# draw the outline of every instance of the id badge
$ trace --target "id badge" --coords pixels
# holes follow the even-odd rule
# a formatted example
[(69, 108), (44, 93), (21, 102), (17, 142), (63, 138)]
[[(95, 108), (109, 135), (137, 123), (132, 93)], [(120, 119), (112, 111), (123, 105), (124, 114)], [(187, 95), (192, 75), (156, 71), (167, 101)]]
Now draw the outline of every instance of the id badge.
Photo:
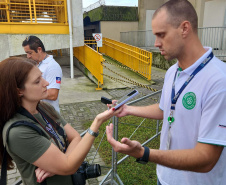
[(167, 144), (167, 150), (170, 150), (171, 138), (172, 138), (170, 129), (170, 127), (168, 131)]
[(172, 139), (171, 132), (171, 125), (174, 121), (173, 112), (172, 110), (171, 113), (169, 117), (168, 118), (169, 127), (168, 131), (167, 144), (167, 150), (170, 150), (171, 140)]

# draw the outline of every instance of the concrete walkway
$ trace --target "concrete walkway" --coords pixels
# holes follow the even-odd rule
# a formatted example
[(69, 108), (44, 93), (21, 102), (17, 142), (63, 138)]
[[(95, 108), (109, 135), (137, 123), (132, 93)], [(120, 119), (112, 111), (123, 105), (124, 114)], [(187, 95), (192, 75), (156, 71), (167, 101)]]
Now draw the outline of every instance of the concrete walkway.
[[(131, 91), (131, 88), (137, 89), (140, 92), (139, 97), (149, 94), (153, 92), (148, 89), (137, 86), (130, 84), (124, 82), (123, 84), (110, 79), (104, 77), (104, 90), (94, 90), (98, 87), (80, 71), (76, 67), (74, 70), (74, 79), (70, 79), (70, 66), (66, 65), (62, 65), (63, 74), (62, 83), (59, 96), (61, 114), (68, 123), (69, 123), (80, 133), (84, 132), (84, 128), (83, 124), (89, 121), (94, 119), (97, 114), (106, 110), (106, 105), (102, 104), (100, 100), (102, 96), (112, 99), (118, 99), (125, 94)], [(160, 90), (162, 87), (165, 71), (152, 67), (152, 81), (150, 82), (133, 73), (117, 68), (114, 66), (110, 66), (106, 64), (110, 68), (118, 72), (123, 76), (128, 77), (132, 80), (137, 82), (148, 86), (157, 90)], [(87, 185), (96, 185), (100, 183), (105, 176), (109, 169), (104, 168), (105, 165), (98, 153), (93, 159), (96, 152), (96, 148), (92, 147), (86, 159), (87, 161), (91, 162), (94, 158), (94, 163), (101, 164), (102, 176), (95, 179), (91, 179), (87, 180)], [(15, 182), (20, 176), (16, 169), (8, 172), (8, 184), (10, 185), (15, 183)], [(104, 69), (104, 73), (105, 73), (112, 77), (119, 78), (118, 75), (110, 72), (106, 69)], [(64, 57), (64, 60), (69, 60), (69, 57)], [(63, 59), (58, 57), (56, 60), (61, 60)]]

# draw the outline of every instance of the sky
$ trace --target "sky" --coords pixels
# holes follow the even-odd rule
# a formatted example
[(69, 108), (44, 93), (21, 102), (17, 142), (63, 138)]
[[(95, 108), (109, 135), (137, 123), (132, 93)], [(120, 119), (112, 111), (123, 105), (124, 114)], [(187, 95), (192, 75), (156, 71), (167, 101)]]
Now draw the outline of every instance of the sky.
[[(120, 6), (138, 6), (138, 0), (105, 0), (105, 5), (112, 5), (117, 6), (115, 5)], [(94, 3), (98, 2), (98, 0), (82, 0), (83, 2), (83, 8), (85, 8)]]

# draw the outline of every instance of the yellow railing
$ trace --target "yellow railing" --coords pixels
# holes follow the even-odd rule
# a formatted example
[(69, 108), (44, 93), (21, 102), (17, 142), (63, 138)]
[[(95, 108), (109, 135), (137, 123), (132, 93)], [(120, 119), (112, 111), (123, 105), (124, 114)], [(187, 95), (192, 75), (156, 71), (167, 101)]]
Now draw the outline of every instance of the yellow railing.
[(105, 54), (118, 61), (124, 65), (132, 69), (140, 74), (149, 80), (151, 80), (151, 75), (152, 57), (152, 53), (148, 51), (120, 42), (111, 39), (105, 38), (103, 38), (103, 47), (100, 47), (99, 50), (100, 52)]
[(97, 47), (97, 43), (96, 40), (92, 37), (87, 37), (85, 38), (84, 39), (84, 43), (88, 46), (95, 50), (97, 50), (98, 53)]
[(98, 82), (98, 88), (100, 82), (103, 86), (103, 69), (102, 62), (104, 61), (103, 56), (96, 51), (90, 47), (86, 45), (85, 45), (81, 47), (74, 47), (73, 50), (74, 56), (84, 65), (97, 80)]
[(0, 0), (0, 24), (3, 23), (13, 24), (17, 23), (25, 23), (23, 24), (30, 23), (36, 24), (39, 23), (49, 23), (64, 24), (68, 24), (67, 15), (67, 7), (66, 0)]

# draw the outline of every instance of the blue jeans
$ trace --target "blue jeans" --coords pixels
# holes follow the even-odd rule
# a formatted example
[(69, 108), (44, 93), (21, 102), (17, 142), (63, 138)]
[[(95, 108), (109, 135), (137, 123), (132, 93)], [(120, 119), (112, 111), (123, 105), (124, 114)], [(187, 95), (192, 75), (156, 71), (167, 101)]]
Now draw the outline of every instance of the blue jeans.
[(157, 185), (161, 185), (161, 184), (157, 178)]

